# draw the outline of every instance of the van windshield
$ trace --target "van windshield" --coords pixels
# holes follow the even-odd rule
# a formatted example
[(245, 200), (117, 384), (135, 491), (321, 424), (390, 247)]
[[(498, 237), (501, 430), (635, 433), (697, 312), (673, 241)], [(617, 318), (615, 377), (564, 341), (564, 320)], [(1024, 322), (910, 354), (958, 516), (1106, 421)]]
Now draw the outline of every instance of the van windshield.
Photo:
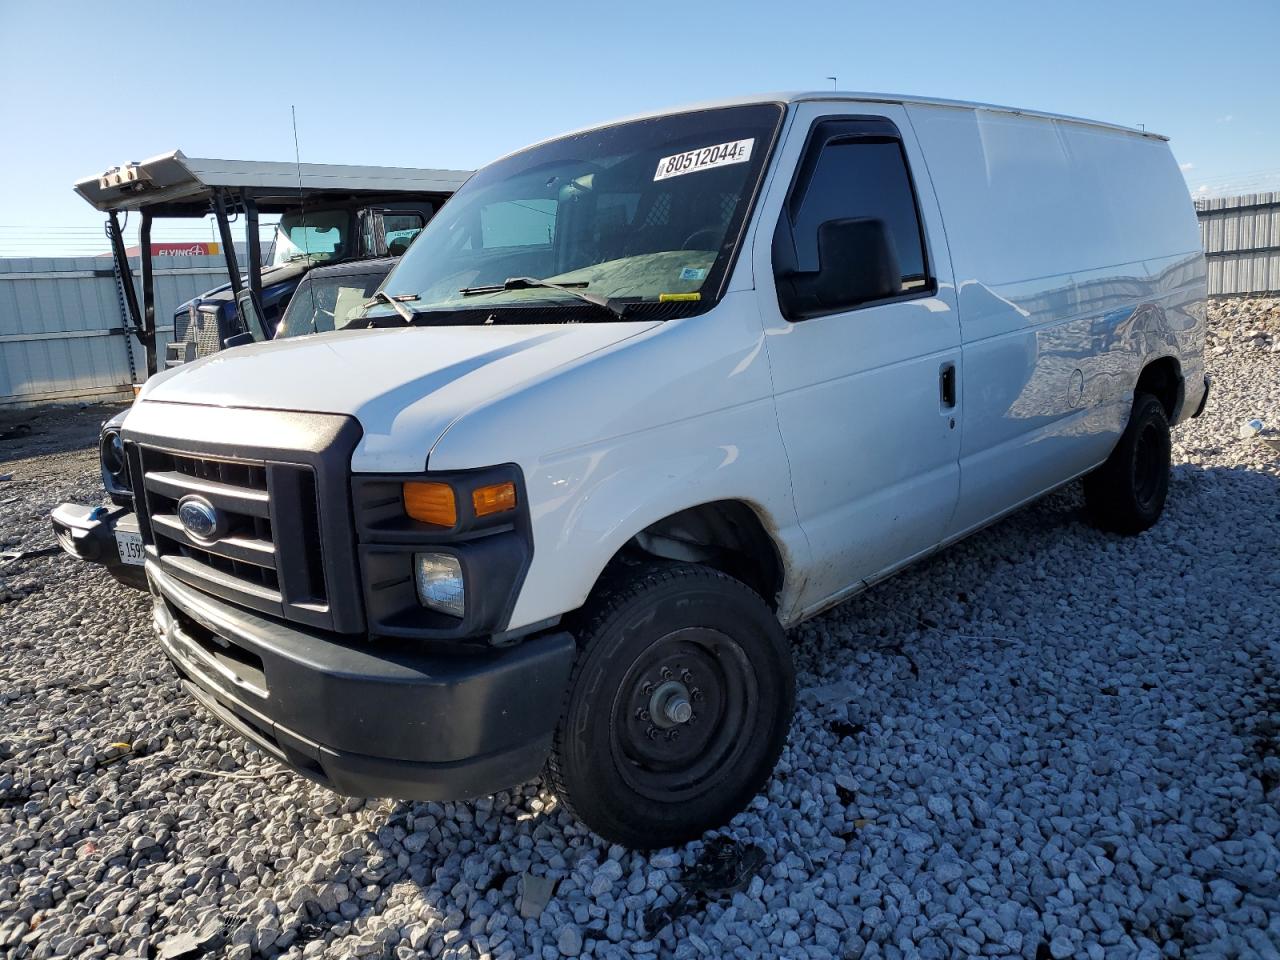
[[(629, 122), (549, 141), (495, 162), (474, 175), (426, 226), (383, 287), (427, 323), (482, 322), (462, 315), (481, 313), (487, 322), (562, 322), (572, 319), (612, 319), (570, 292), (533, 284), (502, 285), (517, 278), (531, 278), (607, 299), (626, 308), (658, 303), (681, 304), (693, 311), (718, 295), (784, 111), (780, 104), (759, 104), (683, 113)], [(390, 307), (382, 303), (367, 310), (368, 317), (391, 315)]]

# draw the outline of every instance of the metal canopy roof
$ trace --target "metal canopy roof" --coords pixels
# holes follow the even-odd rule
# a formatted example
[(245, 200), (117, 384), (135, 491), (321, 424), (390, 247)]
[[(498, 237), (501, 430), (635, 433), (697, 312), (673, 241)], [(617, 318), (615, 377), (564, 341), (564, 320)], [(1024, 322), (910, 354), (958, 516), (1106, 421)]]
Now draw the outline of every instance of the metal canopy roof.
[(398, 194), (438, 194), (447, 198), (463, 184), (472, 171), (370, 166), (188, 158), (179, 149), (136, 164), (126, 164), (76, 182), (75, 191), (102, 212), (148, 209), (158, 216), (204, 216), (215, 190), (223, 189), (234, 194), (250, 190), (262, 212), (278, 212), (279, 208), (297, 206), (300, 194), (306, 199), (360, 195), (383, 195), (392, 200)]

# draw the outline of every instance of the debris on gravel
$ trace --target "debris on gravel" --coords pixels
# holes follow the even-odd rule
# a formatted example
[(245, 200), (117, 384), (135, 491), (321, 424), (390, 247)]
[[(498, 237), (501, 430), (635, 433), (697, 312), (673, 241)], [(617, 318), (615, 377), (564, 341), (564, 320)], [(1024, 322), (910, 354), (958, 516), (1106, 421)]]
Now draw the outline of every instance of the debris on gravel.
[(1213, 321), (1207, 332), (1206, 346), (1209, 353), (1220, 355), (1233, 348), (1280, 353), (1280, 298), (1254, 298), (1234, 297), (1216, 301), (1213, 305)]
[[(644, 856), (602, 843), (566, 815), (538, 783), (469, 803), (405, 803), (343, 799), (289, 772), (218, 725), (184, 694), (152, 639), (146, 595), (117, 587), (103, 572), (59, 555), (33, 555), (3, 571), (0, 595), (0, 955), (21, 958), (140, 956), (482, 958), (633, 957), (1277, 957), (1280, 949), (1280, 455), (1266, 443), (1236, 437), (1241, 422), (1280, 423), (1280, 300), (1215, 302), (1208, 360), (1214, 387), (1204, 416), (1177, 429), (1168, 509), (1157, 527), (1134, 539), (1104, 535), (1084, 524), (1078, 489), (1065, 489), (793, 631), (801, 691), (792, 737), (765, 792), (713, 839)], [(112, 411), (42, 411), (29, 431), (6, 431), (0, 459), (15, 479), (0, 486), (0, 550), (30, 551), (53, 545), (46, 515), (62, 499), (99, 499), (96, 427)], [(742, 890), (704, 901), (660, 930), (645, 929), (645, 913), (677, 900), (710, 846), (731, 843), (762, 858)]]

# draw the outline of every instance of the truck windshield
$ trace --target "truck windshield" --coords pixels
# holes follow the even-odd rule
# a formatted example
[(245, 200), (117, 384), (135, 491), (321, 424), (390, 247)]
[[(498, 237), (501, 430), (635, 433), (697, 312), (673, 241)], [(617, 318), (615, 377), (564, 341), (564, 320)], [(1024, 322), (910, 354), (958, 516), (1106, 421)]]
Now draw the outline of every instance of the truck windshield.
[[(427, 323), (450, 323), (449, 313), (481, 313), (488, 322), (559, 322), (584, 316), (609, 321), (610, 315), (568, 292), (543, 285), (547, 282), (596, 295), (628, 308), (627, 317), (644, 314), (643, 304), (678, 303), (693, 311), (716, 297), (731, 260), (783, 113), (779, 104), (759, 104), (699, 111), (628, 122), (543, 143), (493, 163), (472, 177), (427, 225), (383, 286)], [(375, 305), (366, 310), (369, 317), (391, 313), (386, 305)], [(536, 278), (537, 283), (507, 282), (518, 278)]]
[(272, 266), (303, 259), (317, 264), (346, 258), (350, 216), (347, 211), (319, 209), (285, 213), (277, 224), (273, 244)]
[(386, 276), (385, 271), (332, 277), (318, 277), (314, 274), (309, 275), (298, 288), (281, 318), (274, 337), (280, 339), (344, 328)]

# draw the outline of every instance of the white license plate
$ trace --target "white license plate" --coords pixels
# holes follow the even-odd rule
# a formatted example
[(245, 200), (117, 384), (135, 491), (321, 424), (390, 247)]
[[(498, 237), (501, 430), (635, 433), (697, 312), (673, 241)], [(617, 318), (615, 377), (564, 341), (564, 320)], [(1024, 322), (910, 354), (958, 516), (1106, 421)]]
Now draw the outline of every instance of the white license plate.
[(132, 565), (144, 565), (145, 557), (142, 536), (138, 533), (115, 531), (119, 558), (124, 563)]

